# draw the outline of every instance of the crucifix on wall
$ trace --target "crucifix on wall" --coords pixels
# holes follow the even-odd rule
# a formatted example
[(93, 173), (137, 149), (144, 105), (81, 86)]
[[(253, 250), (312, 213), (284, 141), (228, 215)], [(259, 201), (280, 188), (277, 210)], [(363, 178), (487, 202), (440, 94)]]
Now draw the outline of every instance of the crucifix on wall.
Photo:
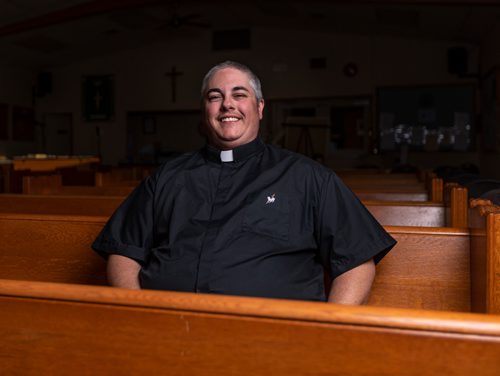
[(170, 72), (166, 72), (165, 75), (171, 79), (172, 87), (172, 102), (175, 102), (176, 100), (176, 85), (177, 77), (182, 75), (184, 73), (177, 71), (177, 70), (175, 66), (173, 66)]

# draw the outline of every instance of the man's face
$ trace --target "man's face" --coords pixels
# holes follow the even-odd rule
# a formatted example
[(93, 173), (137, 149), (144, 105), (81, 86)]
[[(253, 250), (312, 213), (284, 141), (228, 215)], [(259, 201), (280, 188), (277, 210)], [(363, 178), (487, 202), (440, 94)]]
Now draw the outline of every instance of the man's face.
[(204, 96), (203, 101), (204, 105), (205, 119), (209, 140), (211, 144), (223, 150), (231, 149), (254, 140), (257, 136), (264, 106), (264, 101), (260, 100), (258, 104), (255, 95), (250, 83), (247, 74), (236, 69), (232, 68), (225, 68), (215, 73), (208, 82), (207, 91)]

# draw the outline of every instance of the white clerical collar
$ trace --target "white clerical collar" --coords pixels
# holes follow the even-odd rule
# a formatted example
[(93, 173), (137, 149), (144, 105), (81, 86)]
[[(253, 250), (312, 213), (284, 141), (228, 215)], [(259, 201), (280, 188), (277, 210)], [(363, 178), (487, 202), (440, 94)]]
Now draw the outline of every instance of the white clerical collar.
[(224, 150), (220, 152), (220, 158), (222, 162), (232, 162), (234, 161), (233, 156), (233, 150)]

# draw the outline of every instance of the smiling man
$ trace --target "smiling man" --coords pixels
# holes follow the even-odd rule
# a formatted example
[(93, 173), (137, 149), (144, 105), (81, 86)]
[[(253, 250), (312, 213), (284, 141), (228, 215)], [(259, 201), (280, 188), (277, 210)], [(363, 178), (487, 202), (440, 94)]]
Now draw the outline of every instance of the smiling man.
[(207, 75), (203, 89), (204, 93), (203, 102), (205, 111), (205, 121), (209, 138), (213, 145), (222, 149), (231, 149), (249, 143), (258, 137), (259, 125), (263, 113), (264, 101), (261, 94), (255, 94), (261, 92), (260, 85), (249, 79), (249, 73), (230, 67), (221, 69), (217, 67)]
[[(322, 301), (350, 304), (360, 304), (366, 301), (375, 275), (375, 265), (396, 243), (374, 219), (353, 194), (332, 171), (301, 155), (265, 144), (258, 136), (264, 105), (260, 81), (250, 69), (240, 63), (224, 62), (212, 68), (204, 78), (202, 86), (202, 103), (207, 144), (202, 150), (181, 156), (162, 165), (154, 175), (145, 179), (112, 216), (93, 244), (94, 249), (108, 259), (108, 280), (113, 286), (137, 289), (141, 288)], [(325, 273), (334, 281), (325, 287)]]

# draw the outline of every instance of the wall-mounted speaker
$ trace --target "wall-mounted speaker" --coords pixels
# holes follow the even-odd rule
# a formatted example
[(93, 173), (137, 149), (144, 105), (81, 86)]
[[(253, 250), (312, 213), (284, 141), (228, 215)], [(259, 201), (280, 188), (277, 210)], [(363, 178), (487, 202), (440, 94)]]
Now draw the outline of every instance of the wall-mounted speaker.
[(38, 97), (42, 97), (48, 94), (52, 93), (52, 73), (50, 72), (39, 72), (37, 76), (36, 93)]
[(448, 63), (448, 71), (450, 74), (463, 75), (467, 74), (468, 70), (468, 52), (466, 48), (462, 47), (453, 47), (448, 49), (447, 57)]

